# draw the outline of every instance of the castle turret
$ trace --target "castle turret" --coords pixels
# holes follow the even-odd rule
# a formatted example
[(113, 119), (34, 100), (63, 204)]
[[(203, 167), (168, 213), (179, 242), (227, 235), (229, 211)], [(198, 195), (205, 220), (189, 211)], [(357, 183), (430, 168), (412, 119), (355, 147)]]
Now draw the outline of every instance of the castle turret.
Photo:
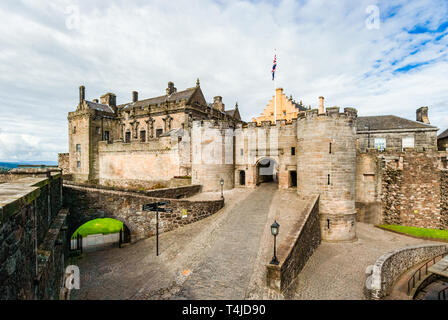
[(220, 181), (223, 179), (223, 189), (226, 190), (234, 188), (234, 170), (235, 170), (233, 153), (234, 143), (233, 130), (228, 125), (228, 123), (218, 122), (211, 120), (205, 120), (201, 121), (194, 121), (191, 136), (192, 148), (192, 184), (199, 184), (203, 186), (203, 191), (221, 191)]
[(355, 224), (355, 181), (356, 159), (356, 141), (355, 120), (358, 112), (353, 108), (345, 108), (343, 113), (339, 113), (339, 107), (327, 108), (325, 113), (319, 113), (318, 108), (299, 113), (297, 121), (297, 130), (298, 144), (297, 157), (298, 193), (303, 196), (318, 194), (320, 195), (319, 209), (322, 239), (328, 241), (351, 241), (356, 239)]

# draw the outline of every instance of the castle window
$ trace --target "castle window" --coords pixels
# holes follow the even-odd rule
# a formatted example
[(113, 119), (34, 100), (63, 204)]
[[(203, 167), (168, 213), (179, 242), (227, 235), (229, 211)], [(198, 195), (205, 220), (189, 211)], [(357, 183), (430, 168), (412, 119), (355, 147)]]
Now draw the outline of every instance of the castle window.
[(100, 127), (96, 127), (96, 132), (99, 136), (101, 133), (101, 128)]
[(80, 144), (76, 144), (76, 152), (81, 152), (81, 145)]
[(109, 135), (109, 131), (105, 131), (104, 134), (104, 139), (105, 141), (109, 141), (110, 136)]
[(375, 138), (374, 141), (374, 148), (380, 151), (384, 151), (386, 148), (386, 138)]
[(74, 126), (73, 129), (73, 134), (76, 134), (76, 126)]
[(125, 135), (125, 143), (130, 143), (131, 136), (131, 132), (129, 131), (127, 131)]
[(332, 143), (329, 143), (329, 154), (333, 153), (332, 152)]
[(294, 156), (296, 151), (295, 148), (296, 147), (291, 147), (291, 155), (293, 155)]
[(145, 142), (146, 140), (146, 132), (147, 131), (144, 130), (140, 131), (140, 140), (141, 142)]
[(329, 186), (331, 182), (330, 179), (330, 174), (328, 174), (328, 184)]
[(409, 136), (407, 137), (403, 137), (402, 140), (402, 148), (414, 148), (414, 136)]
[(156, 137), (158, 137), (163, 134), (163, 129), (157, 129), (156, 132)]
[(283, 111), (283, 116), (286, 116), (286, 111)]
[(240, 150), (240, 155), (243, 156), (244, 154), (244, 150), (242, 147)]
[(77, 161), (77, 168), (80, 168), (81, 166), (81, 161)]

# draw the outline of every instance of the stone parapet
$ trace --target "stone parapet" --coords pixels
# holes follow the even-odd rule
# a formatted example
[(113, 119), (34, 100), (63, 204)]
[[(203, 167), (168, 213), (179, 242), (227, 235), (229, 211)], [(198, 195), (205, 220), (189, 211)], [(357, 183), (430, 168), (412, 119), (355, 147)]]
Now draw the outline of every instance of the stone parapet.
[(305, 210), (305, 219), (293, 227), (292, 231), (280, 245), (277, 252), (277, 256), (280, 262), (278, 265), (270, 264), (267, 265), (267, 286), (280, 292), (285, 292), (292, 283), (303, 268), (308, 260), (321, 242), (320, 228), (319, 223), (319, 196), (315, 196), (309, 201), (308, 206)]
[(378, 300), (390, 294), (390, 292), (394, 283), (403, 272), (422, 262), (433, 258), (448, 251), (448, 245), (429, 245), (425, 244), (416, 246), (401, 248), (385, 254), (378, 259), (373, 266), (368, 267), (367, 277), (365, 285), (365, 291), (367, 298), (374, 300)]

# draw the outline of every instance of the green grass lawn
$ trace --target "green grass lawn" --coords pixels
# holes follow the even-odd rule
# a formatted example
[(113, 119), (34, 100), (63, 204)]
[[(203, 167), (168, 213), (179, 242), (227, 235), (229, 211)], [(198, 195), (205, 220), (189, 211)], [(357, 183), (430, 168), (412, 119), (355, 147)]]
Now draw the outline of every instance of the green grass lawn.
[(117, 220), (109, 218), (101, 218), (93, 220), (87, 222), (78, 228), (72, 235), (72, 239), (76, 237), (78, 233), (84, 237), (93, 234), (107, 234), (116, 233), (123, 229), (123, 223)]
[(427, 228), (412, 227), (397, 225), (379, 225), (378, 227), (385, 229), (394, 231), (418, 237), (427, 238), (447, 240), (448, 242), (448, 230), (431, 229)]

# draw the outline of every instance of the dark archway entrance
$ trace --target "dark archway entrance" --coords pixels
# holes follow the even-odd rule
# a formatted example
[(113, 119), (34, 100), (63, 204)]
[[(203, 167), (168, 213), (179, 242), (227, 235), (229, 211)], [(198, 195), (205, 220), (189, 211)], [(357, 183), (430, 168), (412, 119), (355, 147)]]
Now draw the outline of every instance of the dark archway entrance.
[(69, 250), (81, 252), (102, 250), (114, 247), (120, 247), (126, 243), (131, 243), (131, 231), (123, 221), (113, 218), (96, 218), (83, 221), (76, 229), (76, 230), (70, 234), (69, 245)]
[(240, 185), (244, 185), (246, 184), (245, 179), (245, 171), (243, 170), (242, 169), (239, 173), (239, 181)]
[(263, 158), (258, 161), (257, 166), (257, 185), (261, 183), (274, 182), (278, 182), (278, 173), (276, 161), (270, 158)]
[(289, 171), (289, 187), (297, 187), (297, 172), (295, 171)]

